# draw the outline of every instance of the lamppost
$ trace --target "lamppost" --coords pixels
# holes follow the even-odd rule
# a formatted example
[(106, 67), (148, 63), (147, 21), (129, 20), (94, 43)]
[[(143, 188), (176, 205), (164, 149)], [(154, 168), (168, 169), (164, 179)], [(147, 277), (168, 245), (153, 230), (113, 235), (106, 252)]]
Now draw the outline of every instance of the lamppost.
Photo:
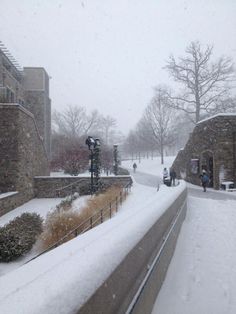
[(113, 145), (113, 149), (114, 165), (114, 174), (117, 175), (118, 175), (118, 145), (116, 144)]
[(88, 147), (90, 151), (90, 163), (91, 181), (91, 185), (90, 189), (91, 195), (99, 189), (100, 173), (100, 142), (98, 138), (94, 139), (93, 137), (89, 136), (88, 137), (85, 142)]

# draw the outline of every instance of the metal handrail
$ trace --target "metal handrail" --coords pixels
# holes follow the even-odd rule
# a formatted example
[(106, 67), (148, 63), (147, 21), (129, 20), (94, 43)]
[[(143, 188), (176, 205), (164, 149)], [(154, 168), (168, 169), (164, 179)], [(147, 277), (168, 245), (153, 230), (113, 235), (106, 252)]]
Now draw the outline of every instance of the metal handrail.
[[(93, 228), (94, 223), (100, 221), (100, 225), (104, 222), (106, 218), (111, 219), (112, 215), (112, 209), (115, 204), (116, 213), (118, 210), (118, 205), (120, 201), (120, 205), (122, 204), (123, 200), (123, 195), (125, 196), (125, 200), (129, 191), (131, 190), (132, 182), (129, 182), (129, 183), (125, 185), (119, 195), (115, 199), (110, 202), (108, 206), (104, 207), (101, 209), (96, 213), (90, 216), (82, 222), (76, 227), (56, 242), (43, 251), (38, 254), (23, 264), (26, 264), (47, 252), (57, 247), (67, 238), (72, 235), (75, 237), (86, 232), (87, 231)], [(82, 226), (86, 224), (87, 222), (90, 225), (86, 227), (79, 232), (78, 231), (81, 227)], [(109, 214), (108, 218), (104, 213), (107, 209)], [(93, 218), (98, 215), (100, 216), (94, 221), (93, 222)]]

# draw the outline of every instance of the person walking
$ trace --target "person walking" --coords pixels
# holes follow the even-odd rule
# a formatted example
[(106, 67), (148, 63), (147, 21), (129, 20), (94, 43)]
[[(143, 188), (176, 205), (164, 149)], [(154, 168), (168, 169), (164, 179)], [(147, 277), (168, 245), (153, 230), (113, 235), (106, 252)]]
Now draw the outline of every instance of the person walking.
[(206, 188), (209, 182), (209, 177), (206, 172), (207, 171), (203, 170), (201, 175), (200, 178), (201, 176), (201, 181), (203, 189), (203, 192), (206, 192)]
[(133, 169), (134, 173), (136, 172), (137, 164), (135, 162), (133, 165)]
[(173, 181), (173, 186), (175, 186), (176, 173), (174, 169), (172, 167), (170, 170), (170, 184), (172, 187), (172, 183)]

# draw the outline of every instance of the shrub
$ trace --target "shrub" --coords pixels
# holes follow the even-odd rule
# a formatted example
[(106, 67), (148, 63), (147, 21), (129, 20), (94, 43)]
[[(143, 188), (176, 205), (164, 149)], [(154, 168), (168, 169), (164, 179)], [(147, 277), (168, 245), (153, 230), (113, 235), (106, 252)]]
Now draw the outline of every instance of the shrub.
[[(74, 229), (80, 224), (81, 220), (81, 218), (78, 212), (72, 210), (68, 210), (64, 211), (63, 210), (59, 211), (57, 209), (47, 214), (44, 226), (44, 230), (40, 237), (40, 240), (42, 248), (45, 249), (49, 247), (57, 242), (67, 234)], [(66, 238), (64, 242), (63, 240), (61, 243), (65, 242), (73, 238), (73, 236)]]
[(72, 203), (73, 201), (79, 197), (79, 194), (77, 193), (72, 194), (74, 195), (69, 196), (60, 202), (56, 207), (57, 211), (64, 211), (62, 210), (66, 211), (71, 209)]
[(37, 237), (42, 231), (42, 218), (38, 214), (34, 213), (23, 213), (21, 216), (17, 217), (4, 226), (0, 228), (0, 262), (8, 262), (14, 260), (30, 251), (30, 250), (35, 242)]

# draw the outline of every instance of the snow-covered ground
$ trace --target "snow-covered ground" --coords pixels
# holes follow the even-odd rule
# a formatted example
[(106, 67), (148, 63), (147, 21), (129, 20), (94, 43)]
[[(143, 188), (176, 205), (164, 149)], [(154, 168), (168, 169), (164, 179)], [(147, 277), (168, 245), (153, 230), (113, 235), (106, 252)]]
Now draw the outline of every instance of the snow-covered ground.
[[(0, 217), (0, 227), (3, 226), (16, 217), (21, 215), (22, 213), (27, 212), (31, 213), (35, 212), (41, 216), (45, 220), (47, 213), (55, 209), (56, 205), (57, 205), (64, 199), (60, 198), (46, 198), (44, 199), (33, 199), (19, 207)], [(32, 258), (34, 256), (38, 254), (37, 248), (33, 247), (29, 253), (22, 257), (14, 261), (7, 263), (0, 263), (0, 276), (5, 274), (16, 269)], [(91, 196), (84, 196), (76, 199), (73, 203), (72, 209), (76, 211), (80, 211), (85, 204), (87, 200)]]
[[(43, 198), (39, 199), (33, 199), (11, 211), (1, 217), (0, 218), (0, 227), (3, 226), (16, 217), (21, 215), (22, 213), (27, 212), (31, 213), (35, 212), (40, 215), (43, 219), (45, 219), (48, 212), (54, 210), (56, 206), (57, 205), (64, 199), (62, 198)], [(86, 203), (86, 201), (91, 197), (89, 196), (84, 196), (77, 198), (73, 203), (73, 210), (79, 211)]]
[(45, 218), (47, 214), (50, 210), (55, 208), (56, 205), (60, 203), (62, 199), (58, 198), (51, 199), (45, 198), (43, 199), (33, 199), (26, 203), (21, 206), (20, 206), (6, 214), (1, 217), (0, 218), (0, 226), (2, 226), (9, 222), (11, 220), (25, 212), (33, 213), (34, 212), (38, 213), (41, 217)]
[(43, 255), (31, 262), (1, 277), (0, 278), (0, 313), (14, 314), (51, 313), (74, 313), (76, 308), (84, 303), (85, 301), (103, 282), (122, 260), (144, 235), (147, 231), (173, 201), (182, 192), (185, 187), (184, 183), (174, 188), (169, 188), (163, 185), (158, 193), (155, 188), (141, 185), (134, 183), (131, 193), (120, 210), (112, 219), (107, 221), (86, 233)]
[[(152, 314), (200, 314), (236, 314), (236, 255), (236, 200), (216, 200), (208, 198), (189, 197), (187, 214), (186, 219), (183, 224), (174, 255), (167, 273), (167, 276), (160, 292), (153, 310)], [(201, 193), (206, 197), (208, 193)]]
[(156, 175), (162, 178), (163, 169), (166, 167), (169, 170), (175, 158), (175, 156), (167, 156), (165, 157), (164, 158), (164, 164), (161, 164), (161, 160), (160, 157), (154, 157), (152, 160), (150, 156), (148, 159), (141, 159), (139, 163), (139, 160), (132, 160), (134, 161), (130, 160), (122, 161), (122, 163), (121, 167), (123, 167), (129, 169), (131, 174), (132, 174), (133, 170), (133, 163), (135, 162), (137, 165), (137, 169), (136, 171), (154, 175)]
[[(31, 213), (35, 212), (39, 214), (41, 217), (45, 218), (47, 214), (49, 211), (54, 209), (56, 205), (60, 203), (62, 199), (58, 198), (56, 199), (33, 199), (21, 206), (20, 206), (6, 214), (1, 217), (0, 218), (0, 227), (3, 226), (16, 217), (21, 215), (22, 213), (27, 212)], [(23, 257), (11, 262), (7, 263), (0, 263), (0, 276), (1, 276), (7, 273), (16, 269), (22, 265), (28, 260), (32, 258), (33, 256), (37, 254), (37, 253), (33, 248), (30, 252)]]
[[(110, 220), (86, 233), (29, 263), (5, 275), (0, 278), (0, 313), (14, 314), (41, 313), (73, 313), (76, 307), (84, 302), (96, 289), (120, 262), (127, 253), (139, 240), (170, 203), (186, 187), (183, 183), (172, 189), (162, 185), (158, 193), (155, 188), (134, 183), (133, 191), (116, 216)], [(167, 273), (166, 279), (162, 287), (153, 310), (153, 314), (236, 314), (236, 300), (234, 296), (236, 292), (236, 230), (235, 226), (236, 216), (236, 200), (230, 200), (226, 197), (234, 193), (210, 191), (204, 194), (199, 187), (189, 185), (191, 190), (195, 188), (195, 195), (188, 198), (188, 209), (186, 219), (183, 224), (177, 244), (176, 250)], [(142, 159), (140, 164), (136, 161), (138, 167), (137, 171), (162, 177), (163, 168), (171, 166), (174, 157), (166, 159), (165, 164), (161, 166), (160, 159)], [(133, 161), (125, 161), (121, 165), (132, 170)], [(216, 201), (216, 193), (219, 199)]]

